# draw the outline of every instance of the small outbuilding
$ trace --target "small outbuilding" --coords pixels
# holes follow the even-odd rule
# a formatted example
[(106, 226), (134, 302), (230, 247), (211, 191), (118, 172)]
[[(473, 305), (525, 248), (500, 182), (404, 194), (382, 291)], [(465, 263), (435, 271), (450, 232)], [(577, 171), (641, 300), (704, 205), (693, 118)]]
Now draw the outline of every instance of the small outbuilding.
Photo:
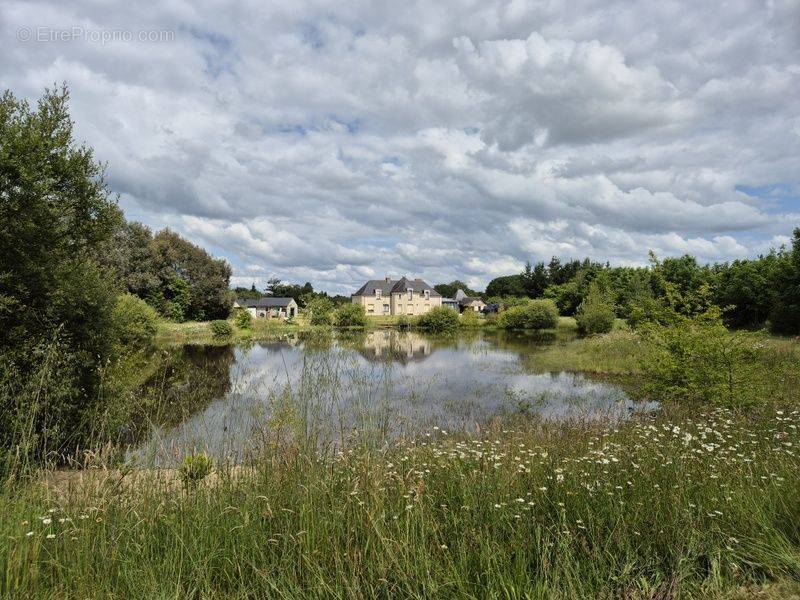
[(255, 299), (236, 299), (234, 303), (234, 308), (239, 308), (247, 310), (254, 318), (281, 318), (288, 319), (297, 316), (299, 307), (293, 298), (289, 297), (263, 297)]
[(469, 297), (461, 288), (455, 293), (454, 299), (457, 303), (460, 311), (463, 312), (468, 311), (481, 312), (486, 305), (480, 297)]

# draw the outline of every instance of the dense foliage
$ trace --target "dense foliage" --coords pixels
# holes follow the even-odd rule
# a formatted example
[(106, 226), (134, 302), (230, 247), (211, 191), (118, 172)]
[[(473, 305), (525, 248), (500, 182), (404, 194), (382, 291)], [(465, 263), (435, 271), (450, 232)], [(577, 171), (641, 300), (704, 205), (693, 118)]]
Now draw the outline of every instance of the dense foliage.
[(156, 316), (149, 304), (175, 320), (227, 316), (230, 305), (228, 286), (230, 267), (167, 229), (153, 236), (148, 228), (136, 223), (126, 223), (105, 182), (103, 170), (90, 149), (75, 142), (68, 107), (68, 91), (64, 88), (46, 92), (35, 108), (6, 91), (0, 99), (0, 332), (0, 459), (5, 449), (16, 446), (16, 455), (35, 458), (69, 452), (106, 427), (113, 397), (125, 397), (126, 387), (139, 378), (155, 333)]
[[(85, 418), (97, 399), (101, 380), (99, 372), (115, 351), (114, 324), (112, 318), (116, 294), (110, 271), (103, 260), (112, 244), (114, 233), (123, 219), (106, 186), (101, 166), (94, 160), (91, 150), (73, 142), (73, 126), (67, 111), (68, 92), (64, 89), (45, 93), (35, 109), (6, 91), (0, 99), (0, 332), (0, 450), (16, 427), (28, 427), (32, 442), (39, 450), (58, 448), (67, 436), (78, 437), (92, 425)], [(25, 424), (17, 421), (27, 409)]]
[(531, 300), (520, 305), (511, 307), (501, 313), (498, 322), (498, 326), (505, 329), (516, 329), (520, 330), (527, 329), (548, 329), (556, 327), (558, 320), (558, 312), (555, 303), (550, 300)]
[(175, 321), (204, 320), (228, 317), (233, 299), (229, 287), (231, 269), (226, 261), (213, 258), (203, 249), (167, 228), (153, 235), (149, 228), (139, 223), (129, 223), (118, 231), (116, 238), (115, 266), (128, 291), (144, 299), (166, 317)]
[(112, 314), (116, 337), (121, 344), (129, 349), (146, 349), (152, 346), (156, 335), (158, 316), (154, 309), (141, 299), (131, 294), (122, 294), (117, 298)]
[(226, 320), (215, 320), (210, 322), (210, 327), (213, 337), (225, 337), (229, 336), (233, 334), (233, 328), (230, 323)]
[(596, 281), (605, 294), (617, 317), (628, 319), (634, 324), (651, 319), (661, 306), (668, 305), (677, 315), (690, 316), (700, 314), (713, 305), (722, 311), (725, 325), (736, 328), (757, 328), (768, 326), (777, 333), (800, 334), (800, 230), (795, 230), (791, 248), (780, 248), (757, 258), (702, 266), (690, 255), (659, 260), (651, 254), (649, 267), (614, 267), (587, 259), (563, 263), (555, 257), (547, 264), (526, 265), (522, 273), (496, 278), (489, 283), (484, 296), (491, 300), (501, 300), (508, 304), (511, 298), (548, 298), (554, 301), (562, 315), (576, 315)]
[(343, 305), (336, 309), (333, 319), (336, 326), (341, 327), (365, 327), (368, 322), (365, 310), (362, 305), (353, 303)]
[(333, 324), (334, 309), (335, 309), (334, 303), (327, 297), (319, 296), (305, 299), (305, 311), (309, 319), (310, 324), (317, 326), (329, 326)]
[(417, 326), (421, 329), (432, 332), (446, 332), (456, 330), (459, 326), (459, 313), (454, 309), (447, 307), (438, 306), (433, 308), (426, 313), (418, 317), (417, 322)]
[(253, 319), (252, 315), (248, 310), (244, 309), (238, 309), (234, 315), (234, 322), (236, 326), (240, 329), (251, 329), (253, 324)]
[(588, 293), (577, 309), (575, 317), (579, 332), (588, 335), (611, 332), (616, 317), (612, 300), (607, 292), (602, 289), (599, 283), (595, 281), (591, 285)]

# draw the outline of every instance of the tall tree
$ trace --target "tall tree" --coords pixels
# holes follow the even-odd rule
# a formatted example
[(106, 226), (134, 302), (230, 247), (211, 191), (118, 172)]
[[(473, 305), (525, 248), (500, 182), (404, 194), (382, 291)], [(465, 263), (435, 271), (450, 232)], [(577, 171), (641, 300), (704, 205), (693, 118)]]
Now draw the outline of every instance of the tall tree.
[(47, 404), (39, 409), (31, 408), (39, 448), (57, 448), (69, 434), (77, 436), (90, 425), (81, 419), (87, 414), (83, 409), (98, 399), (99, 371), (113, 351), (111, 309), (117, 289), (109, 283), (110, 275), (105, 256), (123, 219), (107, 187), (101, 165), (95, 161), (90, 148), (76, 144), (68, 111), (68, 89), (47, 90), (34, 109), (7, 90), (0, 99), (0, 332), (0, 372), (3, 376), (0, 415), (0, 436), (4, 434), (25, 400)]

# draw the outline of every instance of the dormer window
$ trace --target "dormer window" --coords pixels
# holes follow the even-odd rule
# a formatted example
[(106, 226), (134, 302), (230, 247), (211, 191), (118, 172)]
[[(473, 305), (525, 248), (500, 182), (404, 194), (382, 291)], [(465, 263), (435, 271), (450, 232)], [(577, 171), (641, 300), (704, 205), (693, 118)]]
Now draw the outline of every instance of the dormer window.
[(408, 295), (408, 299), (411, 300), (413, 299), (413, 288), (409, 288), (407, 289)]
[(429, 300), (430, 298), (430, 290), (426, 290), (428, 289), (424, 290), (424, 296), (425, 300)]
[(382, 297), (382, 290), (379, 288), (377, 288), (373, 291), (375, 291), (375, 296), (378, 300), (379, 299)]

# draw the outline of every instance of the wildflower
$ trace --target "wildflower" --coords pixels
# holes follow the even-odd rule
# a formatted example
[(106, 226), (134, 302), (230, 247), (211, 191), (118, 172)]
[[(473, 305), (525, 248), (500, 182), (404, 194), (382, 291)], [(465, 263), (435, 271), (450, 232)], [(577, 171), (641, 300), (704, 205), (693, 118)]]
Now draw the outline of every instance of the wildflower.
[(44, 525), (48, 525), (52, 523), (52, 519), (50, 518), (44, 517), (46, 518), (42, 518), (42, 522)]
[(29, 531), (26, 533), (26, 537), (31, 537), (35, 534), (34, 533), (33, 531)]
[(55, 534), (49, 533), (51, 534), (47, 534), (46, 538), (49, 539), (54, 539), (56, 537)]

